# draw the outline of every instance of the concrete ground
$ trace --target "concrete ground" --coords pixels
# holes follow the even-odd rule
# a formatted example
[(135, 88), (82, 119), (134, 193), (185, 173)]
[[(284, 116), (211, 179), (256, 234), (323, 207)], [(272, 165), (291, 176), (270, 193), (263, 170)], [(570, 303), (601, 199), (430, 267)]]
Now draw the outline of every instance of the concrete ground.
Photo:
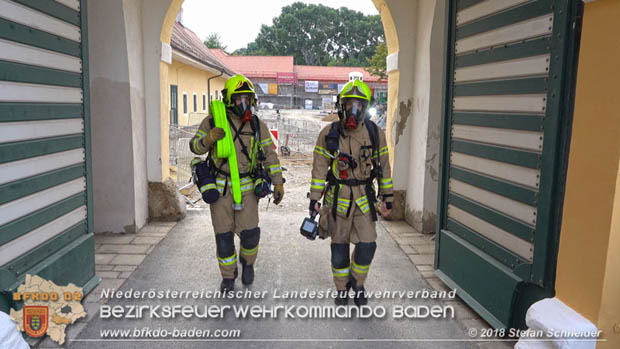
[[(207, 347), (250, 348), (324, 348), (507, 348), (515, 344), (510, 342), (478, 342), (467, 334), (470, 328), (480, 329), (490, 327), (459, 299), (371, 299), (368, 304), (373, 307), (384, 306), (387, 312), (384, 318), (351, 319), (286, 319), (282, 311), (277, 318), (239, 319), (231, 312), (222, 319), (151, 319), (147, 316), (139, 319), (104, 319), (99, 316), (100, 306), (161, 305), (238, 305), (279, 306), (283, 305), (332, 306), (333, 299), (274, 299), (274, 292), (333, 289), (330, 266), (329, 241), (310, 241), (299, 235), (299, 227), (307, 212), (306, 186), (309, 181), (309, 162), (297, 159), (282, 162), (287, 169), (287, 192), (281, 205), (275, 206), (262, 199), (260, 209), (261, 241), (256, 269), (256, 281), (248, 289), (268, 293), (263, 299), (101, 299), (101, 291), (107, 288), (123, 291), (217, 290), (221, 280), (215, 257), (215, 243), (208, 209), (189, 210), (187, 218), (178, 223), (150, 223), (136, 234), (96, 235), (96, 251), (97, 273), (103, 281), (84, 301), (88, 317), (68, 327), (66, 348), (202, 348)], [(432, 272), (434, 243), (430, 236), (417, 233), (407, 223), (382, 221), (377, 224), (378, 234), (378, 247), (366, 284), (368, 290), (412, 291), (425, 290), (449, 290)], [(169, 338), (163, 340), (154, 338), (102, 339), (102, 331), (117, 329), (140, 331), (146, 328), (172, 330), (240, 330), (238, 338), (186, 338), (184, 342)], [(455, 318), (439, 319), (394, 319), (393, 306), (404, 306), (437, 305), (455, 307)], [(57, 348), (57, 344), (47, 338), (39, 343), (38, 348)], [(246, 290), (245, 286), (237, 279), (236, 290)]]
[[(458, 319), (419, 319), (399, 320), (391, 318), (390, 311), (384, 319), (258, 319), (237, 319), (233, 316), (218, 320), (177, 319), (173, 320), (127, 319), (111, 320), (94, 317), (76, 339), (67, 344), (69, 348), (112, 348), (225, 347), (287, 348), (292, 347), (369, 347), (472, 348), (474, 343), (422, 342), (407, 342), (406, 339), (469, 339)], [(193, 211), (185, 220), (176, 225), (121, 287), (120, 290), (165, 290), (169, 289), (184, 290), (218, 289), (220, 281), (215, 255), (215, 244), (210, 228), (210, 215), (204, 211)], [(256, 271), (256, 281), (250, 288), (271, 293), (275, 290), (323, 290), (332, 288), (328, 241), (309, 241), (299, 235), (298, 228), (304, 216), (303, 212), (290, 212), (284, 221), (280, 215), (261, 214), (262, 237)], [(378, 250), (367, 281), (367, 289), (410, 290), (431, 289), (391, 237), (379, 226)], [(186, 342), (182, 343), (129, 341), (125, 342), (84, 342), (79, 339), (100, 339), (100, 331), (106, 329), (126, 329), (143, 328), (148, 326), (155, 328), (197, 328), (213, 330), (220, 329), (239, 329), (243, 340), (262, 340), (247, 342), (227, 339), (225, 343)], [(107, 305), (221, 304), (278, 305), (284, 304), (331, 305), (332, 299), (314, 300), (277, 300), (269, 296), (258, 300), (128, 300), (109, 299)], [(445, 304), (441, 301), (396, 299), (382, 300), (372, 299), (370, 305), (382, 305), (389, 309), (395, 305)], [(246, 288), (237, 280), (237, 290)], [(372, 342), (356, 341), (371, 338)], [(328, 341), (322, 344), (317, 341)], [(355, 341), (339, 341), (343, 339)]]

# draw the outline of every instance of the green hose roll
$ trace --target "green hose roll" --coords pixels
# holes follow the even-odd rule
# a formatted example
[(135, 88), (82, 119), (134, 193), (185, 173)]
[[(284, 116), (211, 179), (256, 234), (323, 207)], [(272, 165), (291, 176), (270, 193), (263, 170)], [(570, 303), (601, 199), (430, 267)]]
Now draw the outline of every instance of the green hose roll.
[(232, 187), (233, 200), (234, 200), (233, 208), (239, 211), (242, 207), (242, 198), (240, 186), (240, 177), (235, 148), (229, 123), (226, 114), (224, 102), (217, 100), (211, 102), (210, 110), (213, 117), (215, 126), (223, 129), (225, 133), (225, 137), (217, 141), (215, 148), (215, 156), (218, 158), (226, 158), (228, 161)]
[(227, 119), (225, 106), (223, 102), (218, 100), (211, 101), (210, 110), (213, 117), (215, 127), (219, 127), (225, 131), (225, 136), (221, 139), (216, 142), (215, 149), (215, 156), (218, 158), (228, 158), (234, 148), (230, 126)]

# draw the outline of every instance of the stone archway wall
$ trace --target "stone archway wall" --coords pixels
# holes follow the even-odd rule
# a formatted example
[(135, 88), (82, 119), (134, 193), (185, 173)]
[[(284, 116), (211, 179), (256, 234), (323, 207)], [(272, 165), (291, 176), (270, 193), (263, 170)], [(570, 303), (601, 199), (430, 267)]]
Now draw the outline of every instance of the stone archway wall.
[(148, 6), (143, 7), (145, 21), (143, 25), (145, 39), (144, 44), (145, 89), (147, 94), (146, 108), (147, 112), (147, 173), (149, 182), (163, 182), (169, 175), (169, 166), (168, 162), (169, 154), (168, 136), (169, 130), (169, 114), (168, 67), (171, 62), (171, 55), (170, 42), (172, 30), (177, 15), (183, 4), (183, 0), (158, 0), (149, 2)]
[(388, 82), (388, 117), (387, 136), (391, 151), (390, 155), (396, 199), (395, 219), (404, 219), (419, 231), (429, 233), (435, 231), (435, 214), (437, 207), (440, 130), (444, 77), (445, 3), (439, 0), (372, 0), (381, 15), (387, 42), (388, 54), (387, 60)]
[(90, 72), (93, 182), (94, 232), (135, 232), (148, 221), (149, 182), (161, 183), (167, 176), (168, 144), (162, 145), (162, 133), (167, 140), (168, 119), (162, 117), (166, 109), (162, 110), (161, 101), (168, 101), (167, 91), (163, 92), (160, 75), (167, 76), (167, 65), (161, 61), (165, 59), (172, 26), (183, 0), (134, 0), (112, 1), (91, 1), (88, 7), (89, 60)]

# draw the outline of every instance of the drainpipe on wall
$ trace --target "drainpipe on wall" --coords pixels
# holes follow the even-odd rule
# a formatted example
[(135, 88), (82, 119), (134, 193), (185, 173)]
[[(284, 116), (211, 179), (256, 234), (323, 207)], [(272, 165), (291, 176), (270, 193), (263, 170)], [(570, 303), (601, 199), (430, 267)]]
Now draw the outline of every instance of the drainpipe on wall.
[(210, 80), (219, 77), (220, 77), (225, 73), (221, 70), (220, 69), (220, 74), (207, 79), (208, 85), (208, 92), (207, 90), (208, 98), (208, 104), (209, 108), (208, 111), (208, 115), (210, 115), (211, 96), (210, 91)]

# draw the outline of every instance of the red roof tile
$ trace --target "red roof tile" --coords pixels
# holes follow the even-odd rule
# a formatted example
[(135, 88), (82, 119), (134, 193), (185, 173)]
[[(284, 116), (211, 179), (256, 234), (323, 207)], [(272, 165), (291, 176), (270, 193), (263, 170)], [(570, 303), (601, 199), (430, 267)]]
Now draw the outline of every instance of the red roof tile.
[(297, 79), (302, 80), (344, 81), (349, 81), (349, 73), (354, 72), (359, 72), (363, 73), (363, 79), (367, 82), (387, 82), (386, 80), (380, 81), (379, 78), (371, 74), (363, 68), (359, 67), (326, 66), (317, 66), (295, 65), (295, 72), (297, 75)]
[(229, 75), (235, 75), (234, 70), (229, 67), (215, 56), (196, 35), (193, 31), (185, 27), (179, 22), (175, 22), (172, 33), (171, 40), (171, 47), (193, 58), (206, 65), (218, 70), (222, 70)]
[(265, 78), (276, 78), (276, 74), (279, 72), (293, 72), (293, 56), (235, 56), (229, 55), (220, 49), (210, 49), (211, 52), (233, 70), (249, 78), (254, 78), (258, 77)]
[(209, 49), (214, 55), (232, 69), (244, 75), (249, 78), (276, 78), (276, 73), (281, 72), (295, 72), (299, 80), (340, 81), (348, 81), (350, 72), (359, 72), (363, 73), (364, 81), (373, 82), (387, 82), (387, 80), (381, 80), (377, 77), (372, 75), (362, 67), (319, 66), (293, 65), (293, 56), (232, 56), (220, 49)]

